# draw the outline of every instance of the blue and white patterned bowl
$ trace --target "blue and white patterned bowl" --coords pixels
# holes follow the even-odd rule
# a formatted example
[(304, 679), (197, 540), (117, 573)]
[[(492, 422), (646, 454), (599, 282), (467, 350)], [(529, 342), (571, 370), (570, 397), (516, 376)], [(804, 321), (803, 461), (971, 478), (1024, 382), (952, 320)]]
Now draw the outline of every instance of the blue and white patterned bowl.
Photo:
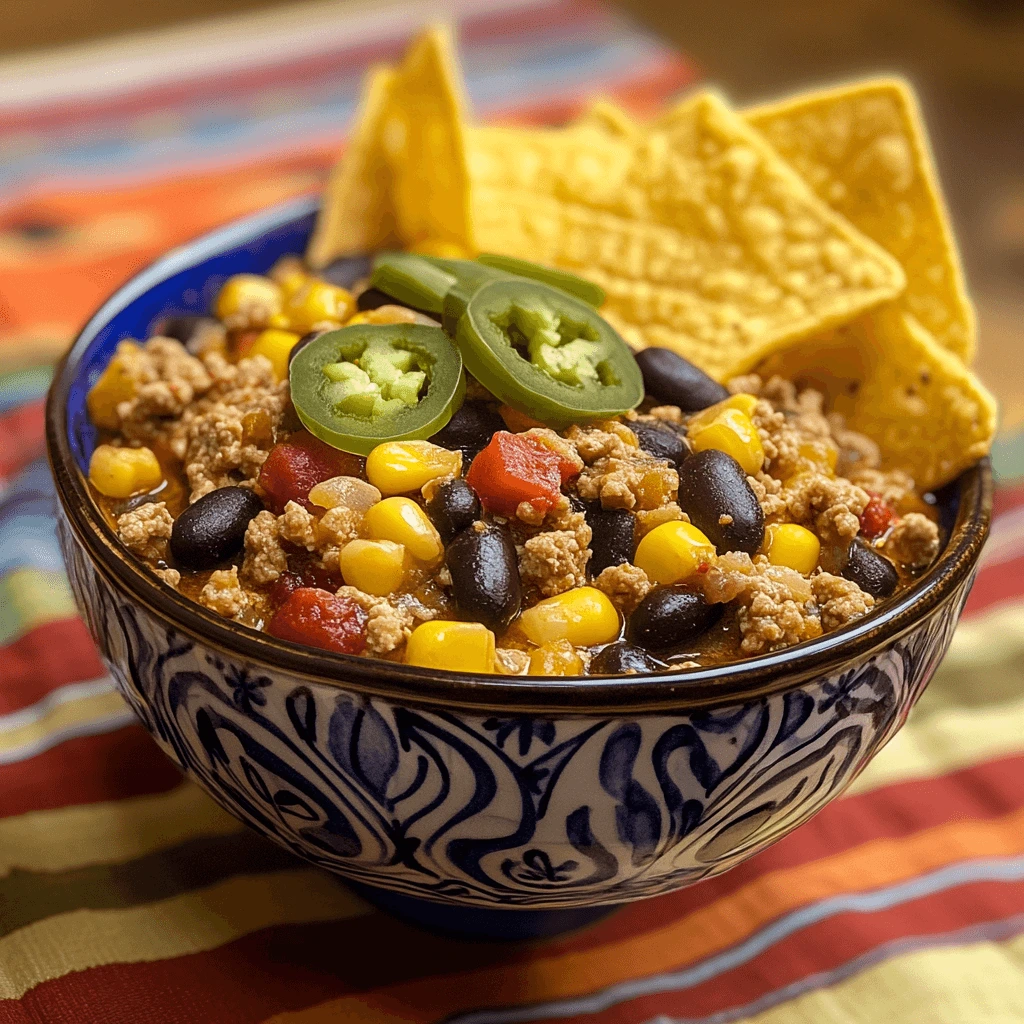
[(178, 595), (127, 557), (89, 499), (84, 476), (96, 436), (85, 412), (85, 396), (123, 337), (143, 338), (167, 314), (205, 312), (224, 277), (237, 272), (264, 272), (283, 254), (303, 251), (316, 206), (303, 200), (238, 223), (174, 251), (122, 288), (91, 320), (57, 371), (47, 409), (48, 447), (62, 507), (60, 535), (74, 593), (99, 649), (126, 697), (162, 749), (229, 812), (300, 856), (341, 875), (382, 904), (439, 927), (522, 937), (577, 924), (613, 905), (669, 891), (730, 869), (799, 826), (844, 789), (899, 728), (944, 655), (971, 584), (990, 518), (991, 480), (987, 462), (968, 471), (939, 498), (950, 540), (940, 559), (909, 591), (877, 613), (815, 641), (725, 668), (629, 677), (543, 680), (451, 674), (299, 648), (224, 620)]

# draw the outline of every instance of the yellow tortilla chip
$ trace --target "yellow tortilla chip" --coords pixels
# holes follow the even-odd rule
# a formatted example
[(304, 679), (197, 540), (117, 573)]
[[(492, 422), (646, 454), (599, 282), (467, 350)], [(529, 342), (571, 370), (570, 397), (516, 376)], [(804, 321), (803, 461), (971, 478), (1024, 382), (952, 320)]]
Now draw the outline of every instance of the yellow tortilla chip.
[(438, 26), (425, 32), (413, 43), (399, 67), (384, 121), (383, 143), (392, 175), (392, 198), (399, 236), (406, 246), (424, 241), (449, 242), (471, 251), (473, 242), (469, 210), (469, 188), (465, 148), (465, 108), (460, 73), (450, 29)]
[(382, 145), (383, 116), (391, 95), (395, 78), (394, 70), (382, 67), (370, 70), (355, 119), (355, 126), (343, 157), (334, 166), (324, 193), (322, 205), (306, 253), (307, 260), (313, 269), (322, 268), (338, 257), (362, 253), (395, 244), (396, 228), (390, 197), (389, 172)]
[(945, 347), (970, 362), (976, 347), (975, 315), (965, 290), (963, 273), (918, 106), (910, 88), (901, 80), (876, 80), (806, 94), (743, 112), (745, 119), (758, 130), (823, 200), (896, 258), (904, 268), (909, 282), (900, 302)]
[(843, 322), (899, 294), (905, 285), (904, 272), (892, 257), (824, 204), (755, 131), (713, 93), (700, 93), (676, 108), (669, 123), (632, 140), (588, 124), (561, 131), (481, 129), (469, 138), (472, 216), (478, 247), (566, 268), (603, 286), (608, 297), (602, 312), (634, 346), (660, 345), (674, 349), (720, 379), (748, 370), (772, 352)]
[(918, 487), (927, 491), (948, 482), (987, 453), (997, 428), (996, 401), (960, 359), (941, 346), (917, 320), (893, 302), (827, 334), (774, 355), (757, 369), (763, 375), (779, 374), (801, 385), (811, 386), (825, 393), (830, 410), (841, 413), (850, 427), (871, 437), (881, 447), (884, 468), (899, 468), (911, 473)]

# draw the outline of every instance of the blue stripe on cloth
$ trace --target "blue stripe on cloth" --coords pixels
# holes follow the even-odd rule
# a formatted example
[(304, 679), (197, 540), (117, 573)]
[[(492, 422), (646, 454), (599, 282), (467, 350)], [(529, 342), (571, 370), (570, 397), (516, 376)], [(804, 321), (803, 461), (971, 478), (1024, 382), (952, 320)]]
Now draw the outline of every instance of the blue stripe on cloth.
[(891, 886), (868, 892), (844, 894), (816, 902), (777, 919), (735, 946), (685, 969), (627, 981), (584, 996), (513, 1008), (478, 1010), (448, 1018), (447, 1024), (514, 1024), (594, 1014), (626, 1001), (665, 992), (679, 992), (711, 980), (752, 960), (783, 940), (811, 926), (842, 914), (879, 912), (954, 888), (981, 882), (1019, 882), (1024, 880), (1024, 856), (961, 862)]
[(728, 1024), (751, 1017), (811, 992), (833, 986), (885, 961), (925, 949), (960, 946), (983, 942), (1004, 941), (1024, 932), (1024, 915), (1017, 914), (1005, 919), (980, 923), (945, 933), (900, 938), (883, 944), (858, 956), (830, 971), (816, 973), (765, 995), (747, 1004), (700, 1018), (680, 1018), (661, 1015), (649, 1020), (644, 1024)]
[(63, 571), (64, 565), (57, 541), (55, 511), (56, 496), (48, 464), (45, 459), (38, 459), (30, 464), (19, 474), (10, 481), (0, 500), (0, 574), (27, 567), (45, 570)]

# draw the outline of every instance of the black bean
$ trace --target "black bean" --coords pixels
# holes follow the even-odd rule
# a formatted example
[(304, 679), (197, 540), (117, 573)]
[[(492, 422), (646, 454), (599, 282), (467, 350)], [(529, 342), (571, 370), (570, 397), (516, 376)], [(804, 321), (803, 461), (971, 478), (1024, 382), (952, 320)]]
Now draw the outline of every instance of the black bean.
[(678, 433), (669, 427), (645, 422), (633, 422), (628, 425), (637, 437), (641, 449), (654, 457), (667, 460), (671, 464), (677, 467), (689, 456), (690, 450), (686, 440)]
[(451, 590), (457, 611), (464, 618), (479, 622), (496, 631), (504, 629), (519, 611), (521, 604), (521, 584), (515, 547), (507, 528), (498, 524), (489, 524), (479, 529), (476, 523), (458, 534), (447, 547), (445, 557), (452, 580)]
[(196, 354), (202, 350), (210, 339), (211, 333), (215, 331), (218, 335), (223, 336), (224, 329), (216, 319), (207, 316), (195, 315), (170, 316), (159, 324), (155, 334), (159, 336), (173, 338), (181, 342), (189, 352)]
[(665, 669), (666, 664), (639, 647), (625, 641), (617, 641), (603, 648), (592, 660), (588, 669), (590, 675), (609, 675), (653, 672)]
[(590, 546), (592, 554), (587, 566), (588, 575), (594, 579), (607, 567), (621, 564), (632, 560), (635, 547), (635, 517), (631, 512), (619, 509), (603, 509), (600, 502), (588, 502), (585, 506), (586, 520), (593, 533)]
[(481, 515), (481, 506), (473, 489), (462, 479), (452, 479), (439, 485), (425, 507), (430, 518), (440, 534), (444, 543), (448, 544), (460, 532), (473, 524)]
[(486, 402), (476, 401), (468, 401), (463, 403), (444, 427), (430, 438), (431, 442), (448, 449), (462, 451), (465, 460), (470, 460), (489, 443), (495, 433), (506, 429), (504, 422), (496, 410)]
[(252, 489), (230, 486), (209, 492), (186, 509), (174, 522), (170, 542), (170, 549), (177, 565), (182, 568), (196, 570), (209, 569), (238, 553), (242, 548), (247, 525), (265, 506)]
[(891, 595), (897, 587), (899, 579), (896, 569), (890, 561), (858, 537), (851, 545), (845, 563), (840, 574), (858, 585), (862, 590), (876, 598), (882, 598)]
[(338, 258), (322, 270), (316, 272), (316, 276), (332, 284), (349, 289), (358, 281), (369, 276), (372, 268), (372, 260), (370, 256), (363, 255)]
[(303, 347), (316, 338), (328, 331), (320, 329), (311, 331), (302, 336), (293, 346), (289, 352), (287, 360), (287, 366), (290, 367), (291, 363), (294, 358)]
[(649, 347), (636, 354), (636, 360), (641, 369), (647, 394), (663, 403), (677, 406), (685, 412), (693, 412), (701, 410), (728, 397), (728, 390), (693, 364), (669, 349), (654, 347)]
[(396, 299), (377, 289), (371, 287), (361, 292), (357, 298), (357, 308), (361, 311), (366, 311), (373, 310), (385, 305), (392, 305), (396, 304)]
[(713, 449), (690, 455), (679, 470), (679, 504), (693, 522), (711, 541), (719, 552), (738, 551), (754, 554), (761, 548), (764, 537), (764, 516), (759, 502), (738, 462), (726, 453)]
[(665, 650), (693, 639), (714, 624), (722, 613), (722, 605), (709, 604), (702, 594), (682, 585), (673, 585), (654, 590), (642, 601), (629, 618), (626, 635), (631, 642), (650, 650)]

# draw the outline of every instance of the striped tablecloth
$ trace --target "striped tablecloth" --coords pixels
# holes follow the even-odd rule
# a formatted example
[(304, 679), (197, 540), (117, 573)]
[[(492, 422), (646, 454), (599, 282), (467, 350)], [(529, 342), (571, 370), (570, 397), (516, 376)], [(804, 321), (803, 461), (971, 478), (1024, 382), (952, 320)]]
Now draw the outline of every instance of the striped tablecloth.
[[(179, 34), (63, 61), (24, 63), (0, 89), (0, 791), (0, 1024), (224, 1024), (352, 1022), (679, 1022), (1009, 1022), (1024, 1018), (1024, 440), (1003, 438), (994, 458), (1001, 476), (994, 536), (953, 649), (909, 723), (845, 796), (777, 846), (725, 876), (622, 911), (589, 931), (547, 943), (510, 947), (435, 939), (374, 912), (334, 880), (246, 831), (176, 772), (131, 718), (76, 617), (54, 537), (53, 493), (42, 452), (42, 403), (51, 360), (104, 295), (157, 253), (220, 222), (321, 185), (366, 64), (397, 51), (410, 29), (437, 6), (398, 6), (384, 12), (328, 4), (249, 19), (244, 28)], [(597, 8), (567, 0), (509, 4), (469, 0), (459, 5), (470, 89), (478, 110), (491, 117), (532, 120), (565, 117), (582, 95), (602, 90), (639, 109), (658, 103), (694, 77), (686, 61)]]

